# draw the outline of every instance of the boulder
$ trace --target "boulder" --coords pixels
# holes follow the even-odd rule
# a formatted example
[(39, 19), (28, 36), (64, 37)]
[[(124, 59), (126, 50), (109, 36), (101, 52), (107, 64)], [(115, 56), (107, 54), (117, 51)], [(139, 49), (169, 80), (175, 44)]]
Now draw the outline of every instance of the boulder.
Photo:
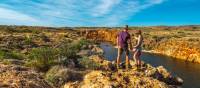
[(99, 55), (93, 55), (88, 58), (92, 60), (96, 63), (99, 63), (101, 65), (100, 68), (102, 70), (107, 70), (112, 71), (116, 70), (116, 68), (114, 64), (112, 64), (112, 62), (106, 60), (103, 56)]
[(83, 56), (87, 56), (91, 55), (91, 51), (89, 50), (82, 50), (78, 52), (77, 55)]
[(162, 66), (158, 66), (160, 67), (157, 67), (158, 72), (163, 75), (164, 78), (167, 78), (171, 76), (171, 74)]
[(101, 47), (94, 46), (91, 51), (93, 54), (103, 54), (103, 49), (99, 48)]

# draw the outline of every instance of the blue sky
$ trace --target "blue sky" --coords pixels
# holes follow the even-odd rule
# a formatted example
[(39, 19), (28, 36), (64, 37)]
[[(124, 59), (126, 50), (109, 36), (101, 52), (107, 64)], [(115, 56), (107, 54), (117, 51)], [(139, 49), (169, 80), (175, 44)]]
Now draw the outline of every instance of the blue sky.
[(63, 26), (122, 26), (126, 24), (134, 26), (143, 26), (166, 25), (196, 25), (200, 24), (200, 9), (199, 0), (0, 0), (0, 25), (20, 25), (43, 26), (54, 26), (58, 27)]

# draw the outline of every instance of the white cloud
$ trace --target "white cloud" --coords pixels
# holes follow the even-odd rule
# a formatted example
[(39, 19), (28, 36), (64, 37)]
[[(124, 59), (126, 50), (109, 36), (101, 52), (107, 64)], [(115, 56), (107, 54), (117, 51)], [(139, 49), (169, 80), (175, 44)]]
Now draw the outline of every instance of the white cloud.
[(94, 16), (100, 16), (104, 15), (113, 9), (113, 5), (114, 6), (120, 3), (121, 0), (101, 0), (100, 4), (96, 6), (93, 10), (94, 10), (92, 14)]
[(32, 22), (36, 22), (37, 20), (27, 15), (20, 13), (16, 11), (10, 10), (11, 9), (0, 8), (0, 14), (1, 12), (0, 17), (2, 19), (7, 19), (11, 20), (24, 21)]
[[(56, 25), (77, 26), (115, 26), (121, 24), (127, 20), (132, 16), (143, 10), (155, 5), (163, 3), (166, 0), (40, 0), (42, 1), (30, 0), (24, 2), (20, 0), (15, 0), (13, 1), (18, 1), (15, 6), (10, 5), (12, 4), (7, 4), (7, 6), (6, 7), (14, 9), (14, 10), (5, 9), (5, 8), (0, 8), (0, 18), (9, 19), (11, 19), (23, 21), (36, 21), (36, 18), (42, 20), (44, 24), (45, 23)], [(28, 14), (19, 13), (18, 11), (28, 13)], [(34, 18), (29, 14), (34, 15), (35, 18)], [(5, 2), (9, 2), (9, 0), (8, 1)], [(22, 8), (20, 8), (21, 5)], [(0, 6), (2, 5), (1, 3)]]
[(164, 0), (150, 0), (151, 3), (157, 4), (161, 4)]

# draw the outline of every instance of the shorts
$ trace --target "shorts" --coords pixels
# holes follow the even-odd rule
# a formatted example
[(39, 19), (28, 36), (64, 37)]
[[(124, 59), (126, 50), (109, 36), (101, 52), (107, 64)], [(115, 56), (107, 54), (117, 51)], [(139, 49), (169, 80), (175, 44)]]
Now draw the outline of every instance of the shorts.
[(138, 52), (137, 55), (137, 56), (141, 56), (142, 50), (141, 48), (135, 48), (132, 50), (135, 54), (136, 50)]
[(129, 55), (129, 51), (127, 46), (126, 48), (118, 48), (118, 55), (122, 55), (123, 51), (125, 51), (125, 55)]
[(138, 54), (136, 55), (141, 56), (141, 52), (142, 54), (141, 50), (138, 50)]

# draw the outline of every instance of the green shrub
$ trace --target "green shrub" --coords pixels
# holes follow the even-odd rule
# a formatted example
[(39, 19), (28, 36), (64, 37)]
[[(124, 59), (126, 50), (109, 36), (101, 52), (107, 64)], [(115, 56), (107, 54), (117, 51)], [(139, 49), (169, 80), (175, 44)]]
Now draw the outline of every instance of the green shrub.
[(1, 50), (0, 51), (0, 59), (3, 59), (5, 54), (5, 52)]
[(60, 54), (59, 52), (60, 55), (59, 55), (61, 59), (60, 61), (62, 62), (60, 63), (66, 66), (67, 65), (69, 61), (67, 60), (72, 59), (78, 58), (77, 57), (76, 53), (80, 50), (83, 45), (89, 44), (90, 43), (86, 40), (82, 40), (84, 39), (76, 41), (75, 41), (71, 43), (66, 43), (61, 46), (59, 50)]
[(60, 55), (59, 56), (64, 58), (68, 58), (66, 59), (71, 58), (75, 56), (76, 56), (77, 49), (74, 48), (75, 45), (71, 44), (67, 44), (63, 45), (63, 46), (59, 48), (60, 54), (59, 52)]
[(25, 55), (22, 54), (16, 51), (13, 51), (9, 53), (6, 53), (6, 58), (9, 59), (16, 59), (20, 60), (25, 59)]
[(58, 50), (53, 48), (43, 47), (45, 48), (36, 48), (32, 49), (32, 50), (29, 55), (28, 54), (29, 59), (28, 63), (25, 65), (35, 68), (36, 70), (43, 71), (47, 71), (52, 65), (56, 64), (56, 60), (58, 59)]
[(28, 37), (25, 37), (24, 43), (27, 45), (29, 45), (33, 44), (32, 38)]
[(16, 51), (10, 51), (12, 52), (0, 50), (0, 59), (16, 59), (20, 60), (25, 59), (25, 55), (22, 54)]
[(11, 62), (7, 60), (3, 60), (2, 63), (6, 65), (11, 65), (12, 63)]
[(87, 57), (82, 57), (84, 58), (79, 58), (78, 61), (80, 66), (84, 68), (89, 69), (95, 70), (101, 67), (101, 65), (100, 64), (95, 62)]
[(91, 43), (91, 42), (85, 39), (82, 39), (78, 42), (82, 45), (80, 46), (84, 45), (87, 45)]

